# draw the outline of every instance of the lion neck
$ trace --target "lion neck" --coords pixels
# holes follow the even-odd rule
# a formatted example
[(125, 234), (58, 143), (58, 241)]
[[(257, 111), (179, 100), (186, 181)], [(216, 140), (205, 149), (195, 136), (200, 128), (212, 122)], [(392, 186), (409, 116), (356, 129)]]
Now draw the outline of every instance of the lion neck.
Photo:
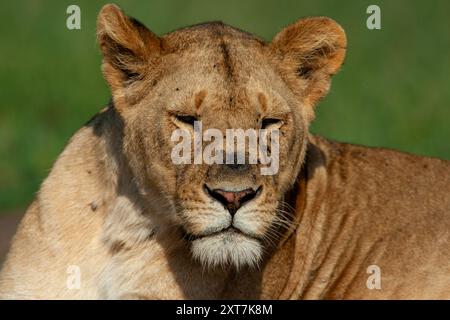
[[(338, 215), (325, 209), (329, 181), (328, 168), (333, 160), (332, 147), (329, 141), (317, 136), (310, 136), (308, 146), (307, 156), (298, 182), (291, 191), (290, 205), (295, 208), (296, 229), (284, 241), (279, 249), (267, 265), (263, 281), (267, 278), (267, 286), (264, 297), (280, 299), (322, 299), (332, 296), (336, 281), (334, 276), (346, 267), (347, 260), (339, 258), (348, 254), (348, 250), (354, 243), (351, 238), (339, 237), (342, 232), (356, 234), (356, 230), (342, 230), (342, 221), (354, 221), (358, 217), (353, 213), (348, 211), (347, 216)], [(339, 285), (343, 288), (350, 285), (340, 278)], [(280, 286), (280, 279), (284, 279), (284, 285)]]

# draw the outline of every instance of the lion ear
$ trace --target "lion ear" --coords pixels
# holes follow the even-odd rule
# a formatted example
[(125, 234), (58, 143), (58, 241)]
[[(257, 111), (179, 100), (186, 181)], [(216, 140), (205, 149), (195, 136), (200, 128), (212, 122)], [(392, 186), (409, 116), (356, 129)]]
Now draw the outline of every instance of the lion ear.
[(124, 13), (118, 6), (111, 4), (106, 4), (101, 10), (98, 16), (97, 23), (97, 39), (103, 54), (103, 73), (113, 92), (118, 89), (122, 88), (142, 77), (151, 60), (160, 55), (161, 49), (160, 39), (142, 24), (133, 18), (127, 17)]
[(346, 49), (346, 36), (344, 30), (334, 20), (324, 17), (312, 17), (299, 20), (285, 28), (275, 36), (270, 46), (283, 76), (294, 92), (302, 99), (305, 104), (312, 106), (322, 97), (328, 92), (331, 76), (336, 74), (344, 60)]

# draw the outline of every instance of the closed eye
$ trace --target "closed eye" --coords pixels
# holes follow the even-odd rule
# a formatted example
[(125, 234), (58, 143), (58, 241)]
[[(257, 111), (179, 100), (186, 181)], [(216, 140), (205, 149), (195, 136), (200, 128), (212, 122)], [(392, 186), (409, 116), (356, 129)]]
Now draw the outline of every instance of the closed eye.
[(278, 125), (280, 126), (282, 124), (282, 120), (273, 118), (266, 118), (264, 119), (263, 120), (261, 126), (262, 129), (266, 129), (266, 128), (271, 126), (274, 125)]
[(193, 126), (194, 126), (194, 122), (199, 120), (194, 116), (186, 115), (176, 115), (175, 117), (177, 121)]

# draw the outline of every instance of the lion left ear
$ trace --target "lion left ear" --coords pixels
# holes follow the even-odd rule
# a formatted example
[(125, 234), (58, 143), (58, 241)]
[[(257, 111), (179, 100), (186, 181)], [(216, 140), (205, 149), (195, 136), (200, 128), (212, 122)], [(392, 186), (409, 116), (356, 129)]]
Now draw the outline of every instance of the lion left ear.
[(327, 93), (330, 85), (331, 76), (336, 74), (344, 60), (346, 49), (346, 36), (344, 31), (341, 26), (331, 19), (326, 17), (313, 17), (299, 20), (285, 28), (275, 36), (270, 46), (284, 78), (304, 104), (312, 106)]

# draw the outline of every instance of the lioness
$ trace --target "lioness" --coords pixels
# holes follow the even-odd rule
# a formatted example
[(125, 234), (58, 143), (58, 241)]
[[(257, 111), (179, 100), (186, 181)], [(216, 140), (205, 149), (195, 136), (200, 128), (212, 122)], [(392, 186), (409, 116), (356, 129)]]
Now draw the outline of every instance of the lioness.
[[(346, 52), (346, 37), (342, 28), (333, 20), (323, 17), (302, 19), (282, 30), (270, 43), (219, 22), (196, 25), (158, 37), (135, 19), (127, 17), (116, 5), (105, 5), (98, 16), (98, 39), (103, 55), (103, 73), (112, 91), (112, 102), (75, 134), (57, 161), (20, 225), (0, 277), (0, 297), (26, 299), (151, 299), (208, 298), (297, 299), (450, 298), (450, 162), (381, 149), (334, 142), (309, 134), (308, 128), (314, 117), (314, 106), (328, 91), (331, 77), (341, 66)], [(260, 164), (174, 164), (170, 156), (175, 143), (170, 136), (176, 128), (191, 132), (195, 120), (201, 120), (204, 128), (226, 129), (231, 128), (279, 130), (279, 171), (272, 175), (261, 175)]]

